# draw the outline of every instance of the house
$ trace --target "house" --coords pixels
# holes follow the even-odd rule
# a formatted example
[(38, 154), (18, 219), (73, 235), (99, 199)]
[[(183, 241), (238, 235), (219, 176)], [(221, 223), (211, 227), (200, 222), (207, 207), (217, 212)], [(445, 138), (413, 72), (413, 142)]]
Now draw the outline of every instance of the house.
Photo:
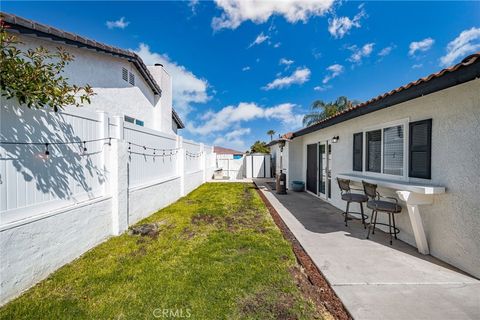
[(313, 125), (291, 133), (283, 153), (288, 181), (299, 180), (306, 182), (306, 191), (345, 211), (346, 202), (342, 201), (336, 178), (343, 177), (360, 187), (363, 180), (377, 184), (382, 195), (397, 197), (402, 205), (402, 211), (397, 217), (397, 225), (400, 229), (400, 239), (418, 248), (421, 253), (430, 254), (476, 277), (480, 277), (480, 196), (480, 51), (463, 59), (460, 63), (390, 91), (336, 114)]
[(172, 106), (172, 82), (171, 77), (162, 65), (146, 66), (138, 55), (130, 51), (110, 46), (78, 35), (7, 13), (1, 13), (2, 19), (8, 27), (7, 31), (14, 34), (21, 43), (18, 47), (22, 49), (36, 48), (42, 46), (54, 53), (59, 45), (76, 58), (65, 67), (63, 75), (68, 78), (70, 83), (82, 86), (89, 83), (95, 93), (90, 104), (83, 107), (90, 110), (109, 112), (109, 114), (123, 117), (125, 121), (131, 123), (167, 133), (177, 133), (177, 129), (183, 129), (184, 125)]

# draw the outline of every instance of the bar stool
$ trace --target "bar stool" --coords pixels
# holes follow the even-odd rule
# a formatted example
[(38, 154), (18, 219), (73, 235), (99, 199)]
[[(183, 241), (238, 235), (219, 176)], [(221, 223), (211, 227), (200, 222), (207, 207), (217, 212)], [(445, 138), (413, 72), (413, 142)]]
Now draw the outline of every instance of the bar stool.
[[(365, 219), (369, 217), (364, 214), (363, 203), (368, 201), (368, 197), (366, 195), (358, 193), (352, 193), (351, 190), (363, 191), (363, 190), (350, 187), (350, 180), (346, 179), (342, 179), (337, 177), (337, 181), (341, 192), (341, 199), (347, 202), (346, 209), (344, 213), (345, 217), (345, 226), (347, 226), (347, 219), (352, 219), (347, 216), (353, 214), (361, 216), (362, 223), (366, 229)], [(360, 207), (360, 212), (355, 212), (349, 211), (350, 202), (359, 203)]]
[[(373, 220), (373, 227), (372, 234), (374, 234), (374, 231), (377, 224), (384, 225), (389, 227), (390, 243), (392, 246), (392, 234), (397, 240), (397, 235), (400, 231), (395, 224), (395, 214), (400, 213), (402, 208), (398, 203), (398, 199), (391, 197), (382, 196), (376, 191), (377, 185), (369, 183), (362, 181), (363, 186), (365, 194), (368, 196), (367, 207), (372, 209), (372, 214), (370, 218), (370, 223), (368, 228), (367, 239), (369, 239), (370, 232)], [(377, 223), (377, 218), (378, 212), (384, 212), (388, 214), (389, 221), (388, 225), (383, 223)], [(395, 202), (381, 200), (381, 198), (386, 199), (394, 200)]]

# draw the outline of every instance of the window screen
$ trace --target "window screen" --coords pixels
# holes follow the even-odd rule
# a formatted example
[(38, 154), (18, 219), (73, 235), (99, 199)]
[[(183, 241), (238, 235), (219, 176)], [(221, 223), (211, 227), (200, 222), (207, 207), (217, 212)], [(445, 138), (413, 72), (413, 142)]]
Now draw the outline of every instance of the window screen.
[(353, 135), (353, 170), (356, 171), (362, 171), (363, 169), (363, 133), (357, 133)]
[(372, 172), (376, 172), (380, 173), (381, 171), (381, 130), (371, 131), (366, 133), (366, 154), (367, 158), (366, 165), (367, 166), (366, 170)]
[(123, 80), (128, 82), (128, 70), (126, 68), (122, 68), (122, 78)]
[(404, 156), (403, 153), (404, 147), (403, 142), (404, 130), (402, 125), (396, 126), (383, 129), (384, 134), (383, 139), (383, 152), (384, 156), (383, 161), (383, 173), (387, 174), (403, 176), (403, 160)]
[(409, 176), (418, 178), (431, 179), (431, 142), (432, 118), (427, 120), (424, 120), (410, 123), (409, 142)]

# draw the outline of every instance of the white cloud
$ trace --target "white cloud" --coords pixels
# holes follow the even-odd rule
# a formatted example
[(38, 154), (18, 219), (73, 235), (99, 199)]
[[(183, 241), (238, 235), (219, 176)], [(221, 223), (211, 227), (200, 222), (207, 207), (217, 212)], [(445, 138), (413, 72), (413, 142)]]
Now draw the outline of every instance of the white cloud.
[(264, 87), (261, 89), (267, 90), (278, 89), (288, 87), (294, 84), (302, 84), (308, 81), (311, 73), (310, 69), (303, 67), (296, 70), (289, 76), (284, 77), (275, 79)]
[(418, 51), (421, 52), (425, 52), (429, 50), (432, 46), (434, 44), (435, 40), (429, 37), (417, 42), (411, 42), (409, 46), (409, 55), (412, 56)]
[(184, 67), (171, 60), (167, 55), (151, 52), (149, 46), (143, 43), (140, 43), (139, 48), (133, 51), (140, 56), (146, 65), (153, 65), (156, 63), (161, 63), (167, 72), (171, 75), (173, 84), (173, 96), (174, 106), (177, 112), (184, 118), (191, 110), (191, 103), (204, 103), (208, 101), (209, 97), (207, 93), (208, 84), (207, 80), (198, 77)]
[(281, 46), (281, 42), (278, 42), (274, 44), (273, 47), (275, 48), (279, 48)]
[(279, 62), (280, 65), (286, 65), (288, 66), (294, 63), (294, 61), (289, 59), (283, 58), (281, 58)]
[(315, 86), (314, 89), (316, 91), (322, 92), (332, 88), (332, 86), (330, 85), (322, 85), (318, 86)]
[(384, 57), (390, 54), (393, 49), (393, 47), (391, 46), (390, 46), (383, 48), (378, 54), (379, 56)]
[(333, 19), (329, 19), (328, 24), (329, 22), (328, 30), (331, 35), (335, 38), (340, 39), (344, 37), (353, 27), (357, 28), (361, 28), (360, 20), (367, 15), (365, 11), (361, 5), (360, 12), (351, 19), (348, 17), (334, 17)]
[(190, 132), (201, 135), (207, 135), (216, 132), (221, 132), (241, 123), (258, 119), (279, 120), (282, 124), (291, 125), (298, 125), (303, 117), (303, 115), (294, 115), (293, 110), (296, 105), (291, 103), (285, 103), (270, 107), (262, 107), (252, 102), (240, 102), (237, 106), (231, 105), (227, 106), (216, 112), (209, 113), (208, 117), (204, 118), (205, 122), (197, 126), (191, 125), (187, 125), (187, 128)]
[(246, 135), (250, 134), (251, 130), (250, 128), (239, 128), (222, 135), (218, 136), (214, 141), (214, 145), (224, 146), (236, 149), (239, 149), (239, 151), (246, 149), (245, 141), (242, 138)]
[(125, 29), (130, 23), (129, 21), (125, 21), (125, 17), (121, 17), (119, 20), (113, 21), (107, 21), (106, 23), (106, 27), (107, 25), (108, 29), (115, 29), (113, 28)]
[[(322, 81), (322, 82), (324, 85), (328, 83), (329, 81), (338, 76), (344, 72), (344, 68), (342, 65), (338, 64), (335, 64), (328, 67), (327, 66), (327, 71), (329, 71), (329, 74), (326, 75)], [(315, 87), (314, 89), (318, 91), (323, 91), (320, 89), (327, 89), (326, 85), (322, 87)]]
[(413, 66), (412, 64), (412, 69), (418, 69), (424, 66), (422, 65), (424, 64), (414, 64)]
[(191, 8), (193, 16), (194, 15), (196, 15), (197, 11), (197, 7), (199, 4), (199, 0), (190, 0), (188, 4), (189, 7)]
[(272, 15), (282, 15), (289, 23), (295, 23), (300, 21), (305, 22), (312, 16), (320, 16), (330, 9), (335, 0), (312, 0), (308, 1), (302, 0), (279, 0), (275, 1), (255, 0), (215, 0), (216, 6), (222, 10), (221, 16), (212, 18), (212, 29), (217, 30), (225, 28), (236, 29), (239, 25), (248, 20), (258, 24), (266, 22)]
[(446, 49), (447, 53), (440, 58), (441, 66), (447, 66), (452, 65), (458, 58), (463, 57), (480, 49), (480, 28), (471, 27), (471, 29), (462, 31), (459, 36), (452, 41), (448, 44)]
[(348, 60), (354, 63), (360, 64), (363, 58), (368, 57), (369, 57), (373, 50), (374, 45), (376, 44), (372, 43), (368, 43), (363, 46), (364, 47), (359, 48), (355, 45), (348, 48), (353, 52), (349, 59)]
[(264, 42), (270, 38), (267, 34), (266, 36), (262, 31), (256, 38), (248, 47), (249, 48), (255, 45), (258, 45)]
[(251, 70), (251, 67), (250, 66), (246, 66), (242, 68), (242, 71), (245, 71), (243, 72)]

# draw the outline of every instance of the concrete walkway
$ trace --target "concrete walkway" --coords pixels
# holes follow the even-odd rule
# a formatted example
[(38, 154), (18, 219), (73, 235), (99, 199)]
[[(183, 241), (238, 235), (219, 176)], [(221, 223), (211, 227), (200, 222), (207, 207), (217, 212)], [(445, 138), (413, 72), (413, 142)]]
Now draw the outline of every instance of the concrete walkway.
[(271, 191), (265, 179), (255, 179), (256, 183), (310, 256), (354, 318), (359, 319), (480, 319), (480, 281), (475, 279), (432, 257), (419, 254), (415, 248), (399, 240), (394, 241), (393, 246), (389, 246), (388, 235), (378, 230), (367, 241), (365, 228), (357, 221), (349, 221), (349, 226), (345, 228), (341, 210), (305, 192), (290, 192), (286, 195), (278, 195)]

